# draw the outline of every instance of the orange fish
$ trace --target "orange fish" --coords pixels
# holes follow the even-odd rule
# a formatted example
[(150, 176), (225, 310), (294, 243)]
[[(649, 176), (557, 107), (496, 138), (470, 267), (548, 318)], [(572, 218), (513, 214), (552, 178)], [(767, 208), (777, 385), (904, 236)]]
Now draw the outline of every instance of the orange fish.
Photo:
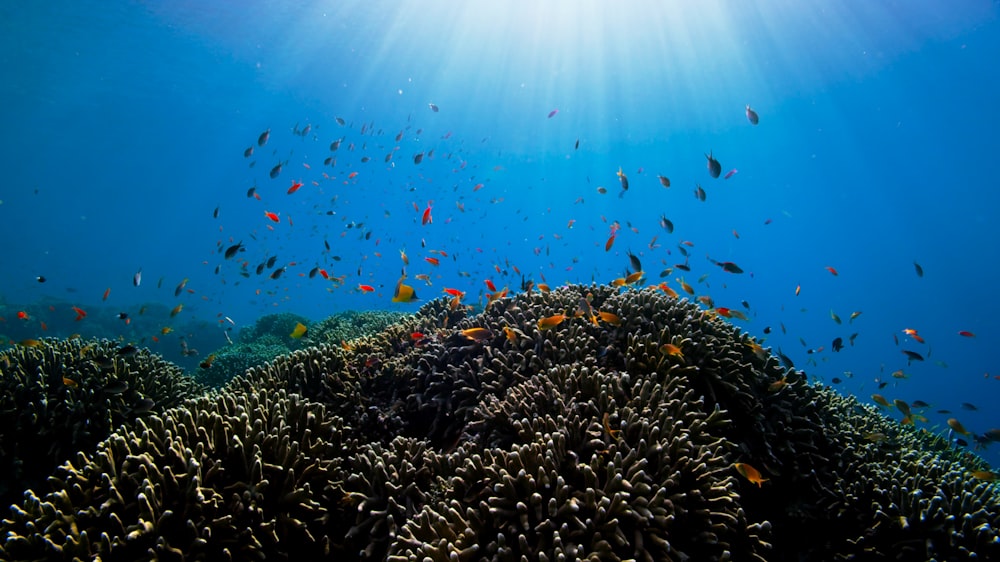
[(558, 314), (543, 318), (538, 321), (538, 329), (543, 331), (548, 330), (557, 326), (561, 323), (567, 318), (565, 314)]
[(443, 291), (447, 294), (454, 297), (464, 297), (465, 292), (452, 288), (444, 288)]
[(79, 384), (74, 380), (63, 376), (62, 379), (64, 385), (71, 388), (78, 388)]
[(610, 251), (610, 250), (614, 243), (616, 235), (616, 233), (611, 234), (611, 235), (606, 242), (605, 247), (605, 251)]
[(832, 275), (837, 276), (839, 275), (836, 269), (830, 266), (826, 266), (825, 269), (831, 273)]
[(481, 327), (472, 328), (461, 330), (461, 334), (465, 337), (472, 340), (479, 341), (487, 340), (493, 337), (492, 333), (489, 329)]
[(375, 291), (375, 289), (372, 285), (359, 284), (357, 289), (364, 293), (370, 293)]
[(966, 436), (970, 435), (970, 432), (966, 430), (962, 424), (955, 418), (949, 418), (946, 423), (956, 432)]
[(677, 346), (671, 343), (666, 343), (660, 346), (660, 352), (669, 355), (677, 357), (683, 358), (683, 354), (681, 349)]
[(18, 311), (17, 314), (17, 318), (23, 320), (27, 320), (29, 319), (29, 315), (24, 311)]
[(103, 295), (102, 300), (102, 301), (106, 301), (109, 296), (111, 290), (110, 286), (109, 288), (107, 288)]
[(177, 306), (172, 309), (170, 313), (170, 317), (174, 317), (181, 312), (183, 308), (183, 304), (178, 304)]
[(632, 284), (637, 282), (641, 280), (644, 274), (641, 270), (631, 274), (624, 278), (625, 284)]
[(880, 405), (888, 408), (892, 407), (886, 398), (879, 394), (872, 394), (871, 397), (873, 401)]
[(354, 171), (355, 172), (351, 172), (348, 176), (348, 179), (352, 179), (358, 176), (358, 172)]
[(88, 315), (85, 311), (78, 307), (74, 306), (70, 307), (76, 312), (76, 316), (75, 321), (79, 321), (86, 317)]
[(304, 185), (300, 182), (297, 182), (293, 180), (291, 187), (288, 189), (287, 194), (291, 194), (295, 192)]
[(404, 264), (405, 265), (409, 265), (409, 260), (407, 255), (404, 250), (400, 250), (401, 261), (402, 260)]
[(762, 477), (761, 473), (755, 468), (748, 464), (742, 463), (734, 463), (734, 467), (740, 474), (742, 476), (751, 482), (761, 487), (763, 483), (769, 480)]
[(431, 213), (432, 209), (431, 203), (429, 201), (426, 209), (422, 212), (421, 224), (426, 225), (433, 222)]
[(438, 258), (430, 257), (425, 257), (424, 260), (434, 266), (438, 266), (440, 262)]
[(621, 326), (622, 322), (621, 318), (617, 315), (611, 312), (599, 311), (598, 314), (601, 320), (605, 322), (614, 326)]
[(799, 285), (797, 285), (795, 291), (795, 296), (799, 296), (801, 290), (801, 286)]
[(280, 216), (272, 212), (266, 211), (264, 213), (267, 218), (276, 223), (280, 222)]

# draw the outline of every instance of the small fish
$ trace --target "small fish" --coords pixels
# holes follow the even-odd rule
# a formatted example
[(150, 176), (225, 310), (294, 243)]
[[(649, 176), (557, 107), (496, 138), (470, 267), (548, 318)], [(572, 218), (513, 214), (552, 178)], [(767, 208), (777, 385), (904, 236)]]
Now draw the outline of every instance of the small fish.
[(710, 153), (706, 155), (707, 161), (707, 167), (712, 178), (718, 178), (721, 173), (721, 166), (720, 162), (713, 157), (713, 154), (710, 150)]
[(38, 283), (44, 283), (46, 282), (46, 278), (43, 276), (36, 276), (36, 278), (35, 278)]
[(578, 149), (580, 144), (580, 140), (578, 139), (577, 139), (574, 146), (574, 150), (576, 150)]
[(76, 313), (75, 321), (79, 321), (83, 319), (87, 316), (87, 313), (82, 309), (78, 307), (74, 306), (71, 306), (72, 310)]
[(431, 111), (435, 113), (439, 112), (439, 108), (436, 104), (432, 103), (429, 103), (428, 106), (431, 110)]
[(974, 333), (970, 331), (963, 330), (958, 332), (959, 335), (964, 337), (971, 338), (972, 338), (976, 337)]
[(921, 265), (915, 261), (913, 263), (915, 270), (917, 276), (922, 278), (924, 274), (924, 273), (923, 269)]
[(431, 202), (428, 202), (426, 209), (422, 212), (421, 223), (422, 225), (433, 224), (432, 214), (431, 213), (432, 209)]
[(734, 168), (727, 172), (723, 177), (724, 180), (727, 180), (734, 176), (738, 171), (738, 170)]
[(224, 259), (230, 259), (236, 256), (236, 254), (244, 249), (244, 247), (241, 240), (241, 242), (231, 246), (225, 250), (224, 255)]
[(392, 302), (398, 302), (407, 303), (418, 299), (417, 295), (412, 287), (403, 283), (402, 277), (395, 287), (394, 294), (392, 298)]
[(134, 274), (133, 279), (133, 284), (135, 287), (139, 287), (141, 283), (142, 277), (142, 270), (141, 268)]
[(621, 326), (622, 322), (621, 318), (617, 315), (611, 312), (599, 311), (598, 316), (600, 320), (613, 326)]
[(292, 339), (299, 339), (306, 335), (308, 329), (305, 325), (298, 321), (293, 330), (289, 335)]
[(619, 179), (622, 187), (622, 194), (629, 189), (629, 184), (627, 176), (623, 172), (622, 168), (620, 167), (617, 173)]
[(545, 318), (539, 319), (537, 325), (538, 329), (542, 331), (551, 329), (562, 323), (568, 317), (564, 314), (557, 314)]
[(110, 295), (111, 289), (112, 288), (108, 287), (103, 294), (102, 299), (102, 301), (106, 301)]
[(493, 337), (493, 333), (489, 329), (481, 327), (475, 327), (461, 330), (461, 335), (468, 339), (476, 341), (482, 341), (491, 339)]
[(34, 339), (25, 339), (18, 342), (18, 345), (25, 347), (40, 347), (44, 344), (40, 340)]
[(830, 315), (832, 319), (835, 323), (839, 325), (843, 323), (842, 322), (839, 316), (832, 310), (831, 309), (830, 314)]
[(668, 234), (673, 232), (674, 228), (673, 222), (667, 219), (665, 215), (661, 215), (660, 220), (660, 225)]
[(736, 264), (732, 262), (714, 262), (719, 266), (725, 271), (730, 273), (737, 274), (741, 274), (745, 272)]
[(661, 175), (657, 176), (661, 184), (664, 188), (669, 188), (671, 184), (669, 178)]
[(270, 274), (269, 278), (275, 280), (279, 279), (286, 270), (286, 267), (283, 267), (276, 269)]
[(748, 103), (745, 109), (746, 116), (749, 122), (753, 125), (757, 125), (759, 122), (759, 117), (756, 111), (752, 109)]
[(357, 288), (363, 293), (370, 293), (375, 291), (375, 288), (373, 286), (364, 284), (359, 284)]
[(288, 190), (287, 189), (287, 194), (292, 194), (298, 190), (303, 186), (303, 182), (298, 182), (293, 180), (292, 184)]
[(175, 297), (178, 297), (183, 291), (186, 285), (186, 284), (189, 280), (190, 279), (186, 278), (179, 283), (175, 289)]
[(834, 352), (840, 352), (843, 348), (843, 342), (842, 338), (838, 337), (832, 341), (831, 347)]
[(629, 258), (632, 269), (637, 272), (642, 271), (641, 263), (638, 257), (629, 250), (627, 254)]
[[(262, 147), (266, 144), (269, 138), (270, 129), (267, 129), (258, 136), (257, 145)], [(251, 149), (252, 151), (252, 146)]]
[(670, 343), (666, 343), (660, 346), (659, 351), (663, 354), (672, 356), (680, 358), (684, 358), (681, 348), (674, 344)]
[(279, 176), (283, 166), (283, 163), (279, 162), (270, 170), (269, 175), (270, 178), (273, 179), (277, 178)]
[(216, 218), (216, 220), (219, 216), (220, 211), (220, 207), (217, 206), (214, 210), (213, 213), (213, 218)]
[(216, 357), (217, 356), (213, 353), (207, 356), (204, 360), (199, 363), (199, 367), (203, 369), (207, 369), (211, 367)]
[(421, 163), (424, 157), (424, 154), (425, 153), (421, 152), (413, 156), (414, 164), (418, 164), (417, 165)]
[(761, 488), (763, 483), (770, 479), (763, 478), (761, 474), (757, 469), (750, 465), (745, 463), (734, 463), (734, 467), (738, 472), (742, 476), (752, 483), (756, 484)]
[(170, 313), (170, 317), (172, 318), (178, 315), (183, 309), (184, 304), (179, 304), (173, 308)]
[(924, 357), (919, 353), (913, 351), (907, 350), (901, 350), (903, 354), (907, 356), (909, 361), (924, 361)]
[(706, 193), (704, 189), (699, 185), (698, 184), (694, 193), (697, 199), (703, 202), (706, 201)]
[(550, 118), (550, 119), (556, 115), (560, 111), (557, 109), (552, 109), (548, 114), (548, 118)]
[(138, 352), (138, 348), (130, 344), (128, 344), (116, 350), (116, 354), (120, 356), (130, 356), (134, 355)]
[(991, 471), (981, 470), (979, 471), (974, 471), (970, 473), (973, 478), (990, 482), (996, 481), (998, 479), (998, 475)]
[(970, 432), (966, 430), (962, 424), (955, 418), (949, 418), (947, 421), (948, 426), (952, 428), (956, 432), (963, 435), (970, 435)]
[(837, 276), (839, 275), (838, 271), (834, 268), (830, 266), (826, 266), (825, 269), (830, 272), (833, 276)]
[(883, 395), (877, 394), (872, 394), (871, 397), (875, 403), (885, 407), (890, 408), (891, 406), (887, 399), (882, 396)]
[(243, 152), (245, 158), (249, 158), (253, 153), (254, 148), (252, 145), (250, 146), (244, 150), (244, 154)]
[(978, 407), (973, 404), (965, 402), (964, 401), (961, 405), (962, 408), (966, 410), (973, 411), (977, 411)]

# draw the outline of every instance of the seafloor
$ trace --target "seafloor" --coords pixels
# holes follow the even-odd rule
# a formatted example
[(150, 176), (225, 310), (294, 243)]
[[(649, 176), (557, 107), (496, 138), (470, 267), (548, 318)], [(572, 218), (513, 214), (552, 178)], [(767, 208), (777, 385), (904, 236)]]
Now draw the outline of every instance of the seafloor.
[[(411, 316), (389, 315), (352, 335), (344, 322), (333, 332), (310, 328), (310, 346), (243, 371), (239, 357), (213, 366), (217, 373), (239, 374), (216, 389), (156, 356), (108, 341), (46, 340), (36, 347), (16, 347), (0, 354), (0, 500), (14, 504), (3, 524), (0, 560), (576, 560), (1000, 560), (998, 500), (982, 460), (926, 432), (906, 427), (785, 367), (747, 335), (719, 317), (656, 290), (574, 285), (498, 299), (476, 315), (455, 300), (432, 300)], [(251, 353), (266, 334), (254, 333), (230, 354)], [(763, 481), (750, 482), (748, 468), (759, 470)]]

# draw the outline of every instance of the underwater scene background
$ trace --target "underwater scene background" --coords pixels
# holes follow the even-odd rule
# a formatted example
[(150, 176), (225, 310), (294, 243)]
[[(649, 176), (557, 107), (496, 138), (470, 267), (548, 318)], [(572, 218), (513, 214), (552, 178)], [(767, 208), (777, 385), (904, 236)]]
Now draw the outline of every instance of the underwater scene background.
[[(170, 373), (181, 381), (117, 387), (105, 381), (97, 394), (130, 399), (92, 442), (191, 398), (208, 410), (243, 411), (195, 384), (218, 388), (264, 359), (295, 364), (289, 353), (323, 344), (360, 362), (363, 379), (399, 353), (518, 343), (529, 327), (552, 344), (551, 368), (558, 368), (558, 348), (576, 342), (558, 329), (642, 332), (652, 302), (714, 326), (710, 341), (731, 341), (768, 380), (747, 397), (792, 394), (817, 383), (835, 391), (818, 391), (845, 416), (882, 414), (904, 424), (891, 430), (935, 440), (938, 455), (964, 463), (981, 497), (992, 497), (1000, 434), (993, 402), (1000, 396), (994, 280), (1000, 273), (996, 216), (1000, 203), (993, 165), (1000, 122), (1000, 31), (996, 1), (943, 2), (652, 2), (121, 2), (4, 3), (0, 6), (4, 180), (0, 198), (0, 234), (6, 243), (0, 278), (0, 329), (8, 373), (33, 350), (59, 363), (100, 351), (94, 377), (122, 362), (144, 373)], [(747, 445), (719, 454), (731, 488), (771, 475), (754, 493), (789, 475)], [(471, 445), (507, 447), (518, 440), (471, 423), (462, 431), (430, 424), (428, 448), (444, 455)], [(312, 400), (355, 422), (312, 382), (238, 399), (309, 414)], [(595, 335), (593, 351), (562, 363), (606, 369), (592, 381), (560, 384), (630, 386), (610, 379), (614, 335)], [(636, 370), (682, 366), (698, 354), (662, 337)], [(726, 543), (732, 551), (782, 560), (781, 541), (757, 527), (750, 534)], [(358, 420), (390, 449), (395, 436), (417, 437), (415, 420), (404, 417), (395, 435), (391, 421)], [(629, 433), (628, 416), (594, 411), (595, 434), (612, 442)], [(407, 381), (392, 390), (375, 383), (364, 392), (385, 392), (387, 408), (439, 385)], [(417, 545), (435, 525), (408, 512), (396, 519)], [(873, 430), (857, 433), (857, 448), (897, 446), (904, 441)], [(51, 467), (76, 458), (71, 440), (48, 451)], [(725, 406), (725, 400), (697, 382), (689, 399)], [(723, 555), (698, 545), (663, 552), (668, 557)], [(67, 371), (55, 389), (68, 395), (87, 386)], [(529, 319), (524, 326), (488, 314), (497, 305)], [(453, 332), (480, 312), (488, 332)], [(244, 390), (278, 377), (273, 370), (234, 384)], [(380, 542), (369, 556), (403, 555), (404, 547)], [(12, 475), (0, 489), (5, 501), (22, 501)], [(354, 509), (353, 495), (342, 491), (327, 500)], [(516, 377), (485, 386), (503, 396)], [(489, 416), (489, 399), (479, 397), (477, 415)], [(351, 340), (380, 333), (379, 346)], [(14, 515), (7, 532), (29, 519)], [(596, 304), (621, 302), (615, 313)], [(431, 499), (411, 500), (414, 513)]]

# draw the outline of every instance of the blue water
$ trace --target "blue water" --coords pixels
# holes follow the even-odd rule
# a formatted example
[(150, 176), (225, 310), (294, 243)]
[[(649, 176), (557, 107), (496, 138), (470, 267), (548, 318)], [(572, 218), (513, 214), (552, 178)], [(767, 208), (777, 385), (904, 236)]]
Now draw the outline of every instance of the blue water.
[[(1000, 202), (994, 164), (1000, 120), (1000, 29), (997, 2), (589, 2), (200, 2), (76, 2), (0, 3), (2, 139), (0, 334), (5, 342), (76, 333), (138, 342), (193, 371), (201, 358), (264, 313), (293, 312), (316, 320), (347, 309), (414, 310), (447, 287), (468, 291), (467, 303), (483, 299), (486, 279), (518, 291), (523, 277), (547, 284), (607, 282), (626, 273), (628, 249), (640, 256), (650, 283), (687, 281), (719, 306), (747, 312), (752, 319), (735, 323), (786, 354), (810, 375), (870, 402), (871, 394), (932, 403), (925, 427), (938, 432), (952, 415), (977, 434), (1000, 425), (992, 406), (1000, 394), (994, 281), (1000, 270), (995, 218)], [(390, 301), (402, 267), (401, 249), (411, 258), (406, 271), (421, 300), (404, 305)], [(659, 271), (684, 261), (679, 242), (690, 241), (690, 270), (659, 279)], [(271, 255), (286, 272), (276, 281), (254, 270)], [(711, 179), (704, 154), (710, 151), (734, 177)], [(745, 274), (729, 274), (705, 258), (738, 263)], [(855, 343), (834, 354), (830, 342), (857, 332)], [(241, 241), (246, 250), (226, 261), (220, 251)], [(615, 220), (622, 226), (610, 252), (603, 249)], [(920, 352), (927, 360), (908, 365), (903, 349)], [(316, 266), (343, 283), (306, 275)], [(659, 228), (661, 214), (674, 221), (673, 235)], [(746, 104), (760, 113), (759, 126), (748, 123)], [(421, 214), (431, 200), (433, 223), (421, 225)], [(619, 166), (631, 186), (620, 198)], [(926, 344), (909, 339), (902, 329), (915, 328)], [(181, 338), (200, 356), (181, 356)], [(703, 203), (692, 195), (699, 183), (708, 195)], [(276, 180), (267, 172), (287, 160)], [(999, 446), (983, 454), (997, 463)], [(88, 312), (79, 322), (71, 305)], [(269, 128), (267, 145), (255, 142)]]

